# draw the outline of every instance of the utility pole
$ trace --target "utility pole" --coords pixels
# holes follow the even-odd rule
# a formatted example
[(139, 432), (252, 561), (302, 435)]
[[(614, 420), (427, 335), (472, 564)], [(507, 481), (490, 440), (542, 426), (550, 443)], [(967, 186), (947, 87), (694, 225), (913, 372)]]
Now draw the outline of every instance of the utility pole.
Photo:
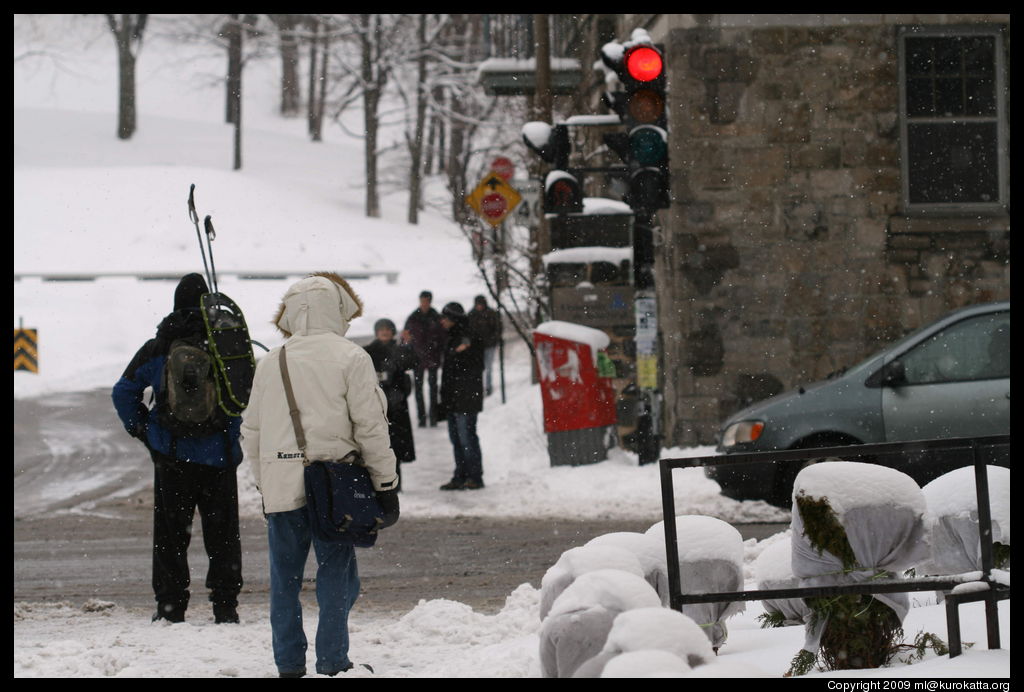
[[(536, 85), (534, 97), (534, 109), (533, 120), (553, 124), (553, 104), (551, 74), (551, 51), (549, 14), (534, 14), (534, 34), (536, 45), (535, 57), (536, 67)], [(534, 251), (531, 256), (531, 271), (534, 277), (541, 275), (543, 269), (542, 257), (551, 249), (550, 232), (545, 213), (541, 213), (535, 231), (532, 244)], [(542, 166), (538, 177), (541, 181), (543, 194), (544, 171)]]

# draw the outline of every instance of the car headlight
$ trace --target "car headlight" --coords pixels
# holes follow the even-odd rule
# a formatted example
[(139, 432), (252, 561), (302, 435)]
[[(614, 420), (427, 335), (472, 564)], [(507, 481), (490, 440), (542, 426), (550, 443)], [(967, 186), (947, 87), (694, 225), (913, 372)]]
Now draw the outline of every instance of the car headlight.
[(727, 427), (723, 434), (721, 443), (723, 447), (730, 447), (745, 443), (749, 443), (757, 440), (761, 435), (764, 429), (764, 421), (742, 421), (733, 424)]

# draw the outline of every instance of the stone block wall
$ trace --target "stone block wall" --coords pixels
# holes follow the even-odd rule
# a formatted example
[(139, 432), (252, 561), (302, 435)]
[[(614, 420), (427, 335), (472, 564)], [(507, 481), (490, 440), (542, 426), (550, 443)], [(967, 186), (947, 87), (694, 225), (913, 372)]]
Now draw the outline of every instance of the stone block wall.
[(897, 26), (882, 23), (835, 26), (704, 26), (671, 30), (665, 39), (669, 73), (671, 162), (674, 206), (661, 214), (664, 237), (657, 264), (660, 320), (664, 343), (665, 444), (711, 444), (722, 420), (752, 402), (852, 365), (906, 332), (964, 304), (1009, 298), (1009, 217), (921, 219), (904, 217), (901, 208)]

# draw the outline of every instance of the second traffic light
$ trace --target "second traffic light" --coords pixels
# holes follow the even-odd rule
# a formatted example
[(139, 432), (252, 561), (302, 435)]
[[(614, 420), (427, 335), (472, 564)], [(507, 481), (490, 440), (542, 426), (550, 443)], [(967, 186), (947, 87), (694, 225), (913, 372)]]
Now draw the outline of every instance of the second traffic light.
[(523, 126), (522, 134), (525, 144), (544, 161), (552, 165), (552, 169), (545, 178), (543, 194), (543, 210), (547, 213), (559, 214), (578, 213), (583, 210), (583, 197), (581, 184), (577, 176), (567, 170), (571, 151), (571, 144), (568, 131), (568, 126), (563, 124), (552, 126), (544, 122), (534, 121)]

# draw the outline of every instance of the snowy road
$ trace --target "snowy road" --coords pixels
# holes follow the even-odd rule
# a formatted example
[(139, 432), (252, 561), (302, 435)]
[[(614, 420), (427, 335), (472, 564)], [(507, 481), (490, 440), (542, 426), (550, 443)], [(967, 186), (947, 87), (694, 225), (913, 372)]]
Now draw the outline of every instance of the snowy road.
[(112, 498), (128, 496), (146, 487), (151, 481), (150, 463), (140, 444), (126, 434), (114, 411), (108, 389), (53, 395), (36, 399), (16, 400), (14, 407), (14, 515), (16, 519), (63, 510), (82, 510)]
[[(68, 601), (77, 605), (94, 598), (128, 607), (150, 608), (151, 492), (151, 466), (143, 447), (126, 435), (113, 410), (107, 390), (96, 390), (15, 402), (14, 601)], [(528, 582), (539, 588), (541, 577), (563, 552), (601, 534), (616, 531), (645, 531), (652, 522), (646, 519), (496, 518), (471, 516), (431, 517), (408, 514), (371, 549), (359, 551), (363, 587), (362, 608), (406, 612), (423, 599), (453, 599), (495, 613), (515, 587)], [(450, 472), (450, 449), (444, 427), (416, 430), (419, 460), (405, 471), (411, 501), (418, 495), (433, 495)], [(245, 587), (241, 600), (250, 604), (266, 603), (268, 580), (265, 530), (261, 516), (243, 507), (241, 522)], [(201, 527), (196, 520), (190, 554), (194, 604), (206, 601)], [(738, 525), (744, 538), (765, 538), (785, 529), (783, 524)], [(239, 470), (240, 486), (249, 479), (245, 465)]]

